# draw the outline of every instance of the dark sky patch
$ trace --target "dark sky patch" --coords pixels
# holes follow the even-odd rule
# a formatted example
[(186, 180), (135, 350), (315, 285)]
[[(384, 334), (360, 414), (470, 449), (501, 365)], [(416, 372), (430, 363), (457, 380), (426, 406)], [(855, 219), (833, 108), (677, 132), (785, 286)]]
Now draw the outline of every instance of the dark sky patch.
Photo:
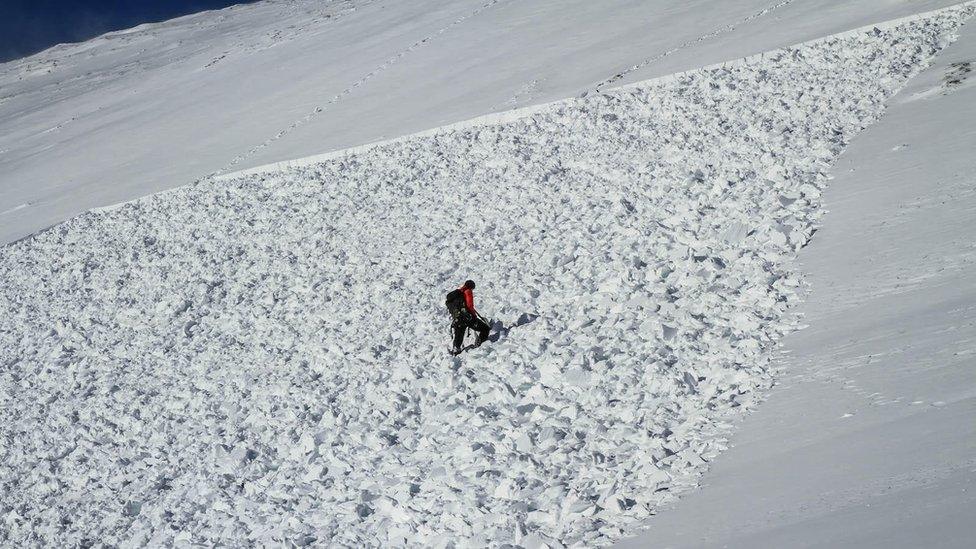
[(0, 0), (0, 63), (27, 56), (57, 44), (84, 41), (109, 31), (125, 29), (144, 23), (162, 21), (183, 15), (248, 2), (244, 0), (232, 1), (220, 0), (5, 0)]

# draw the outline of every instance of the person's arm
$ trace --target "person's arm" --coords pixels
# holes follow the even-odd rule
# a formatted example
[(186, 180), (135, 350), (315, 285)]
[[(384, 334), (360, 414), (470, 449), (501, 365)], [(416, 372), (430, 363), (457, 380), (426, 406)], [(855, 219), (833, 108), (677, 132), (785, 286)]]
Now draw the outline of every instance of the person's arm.
[(465, 305), (468, 311), (477, 317), (478, 315), (474, 305), (473, 291), (469, 290), (464, 291)]

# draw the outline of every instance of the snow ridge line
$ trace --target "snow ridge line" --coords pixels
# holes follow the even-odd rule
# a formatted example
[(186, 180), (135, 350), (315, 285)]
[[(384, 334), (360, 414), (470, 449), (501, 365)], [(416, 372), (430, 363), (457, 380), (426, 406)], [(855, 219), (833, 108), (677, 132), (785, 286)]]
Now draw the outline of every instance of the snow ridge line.
[(583, 97), (593, 92), (600, 93), (602, 89), (619, 81), (629, 74), (644, 68), (657, 61), (698, 43), (733, 31), (740, 25), (748, 23), (791, 3), (795, 0), (783, 0), (778, 3), (767, 7), (746, 17), (688, 41), (655, 56), (646, 59), (596, 84), (582, 93), (579, 97)]
[(204, 177), (206, 179), (217, 175), (231, 168), (272, 144), (294, 130), (309, 122), (328, 107), (337, 103), (376, 76), (398, 62), (404, 57), (434, 39), (492, 7), (503, 0), (490, 0), (466, 15), (462, 16), (431, 34), (419, 40), (397, 53), (348, 87), (344, 89), (330, 99), (323, 105), (316, 108), (286, 128), (278, 131), (275, 135), (233, 159), (228, 165)]
[[(505, 124), (571, 104), (580, 98), (569, 97), (548, 102), (505, 111), (491, 113), (417, 132), (314, 155), (276, 162), (226, 173), (215, 172), (211, 176), (216, 182), (302, 167), (306, 167), (336, 158), (359, 153), (378, 147), (415, 138), (485, 126)], [(930, 17), (941, 12), (965, 6), (976, 6), (976, 0), (967, 0), (954, 5), (863, 26), (784, 47), (766, 51), (740, 58), (725, 61), (611, 88), (611, 90), (626, 90), (674, 81), (689, 73), (723, 67), (734, 67), (747, 66), (761, 61), (766, 57), (777, 53), (814, 45), (830, 40), (845, 38), (876, 28), (884, 30), (909, 22)], [(111, 210), (131, 201), (96, 209), (92, 211)], [(171, 192), (173, 188), (161, 192)]]

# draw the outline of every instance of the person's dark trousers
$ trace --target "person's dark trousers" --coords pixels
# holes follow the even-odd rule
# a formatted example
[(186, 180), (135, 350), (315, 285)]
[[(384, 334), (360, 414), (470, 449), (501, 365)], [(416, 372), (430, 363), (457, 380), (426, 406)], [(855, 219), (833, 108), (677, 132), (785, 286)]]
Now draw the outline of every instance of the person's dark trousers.
[(452, 325), (454, 336), (453, 349), (458, 350), (462, 347), (466, 328), (472, 328), (477, 334), (477, 339), (475, 345), (479, 345), (488, 339), (490, 331), (489, 325), (480, 319), (465, 311), (461, 313)]

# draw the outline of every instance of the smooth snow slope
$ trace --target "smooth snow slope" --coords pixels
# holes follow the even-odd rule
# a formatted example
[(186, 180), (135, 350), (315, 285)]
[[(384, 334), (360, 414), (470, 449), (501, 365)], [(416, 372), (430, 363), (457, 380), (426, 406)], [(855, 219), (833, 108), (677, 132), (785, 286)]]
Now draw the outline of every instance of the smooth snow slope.
[[(886, 100), (939, 51), (974, 6), (826, 39), (721, 68), (713, 68), (549, 106), (519, 121), (409, 138), (296, 170), (195, 185), (86, 215), (0, 250), (2, 400), (8, 421), (0, 424), (3, 542), (14, 544), (142, 544), (503, 545), (595, 545), (632, 533), (663, 502), (695, 485), (699, 474), (724, 447), (730, 421), (759, 399), (770, 383), (769, 350), (794, 324), (787, 312), (800, 284), (792, 259), (815, 229), (828, 168), (851, 138), (882, 114)], [(460, 359), (447, 358), (443, 293), (468, 276), (478, 277), (483, 311), (494, 313), (499, 340)]]
[(889, 547), (968, 548), (976, 537), (976, 218), (976, 25), (968, 24), (956, 42), (896, 97), (883, 120), (859, 136), (840, 160), (823, 202), (829, 210), (824, 225), (799, 258), (812, 290), (801, 308), (809, 327), (785, 339), (782, 380), (756, 414), (749, 417), (732, 439), (735, 444), (703, 479), (704, 486), (649, 522), (649, 531), (619, 547)]
[(109, 34), (82, 44), (60, 46), (26, 59), (0, 65), (0, 242), (9, 242), (94, 207), (113, 204), (189, 183), (214, 172), (246, 168), (406, 134), (487, 113), (578, 95), (601, 83), (625, 83), (723, 61), (954, 3), (950, 0), (740, 0), (735, 2), (647, 0), (372, 0), (271, 0)]

